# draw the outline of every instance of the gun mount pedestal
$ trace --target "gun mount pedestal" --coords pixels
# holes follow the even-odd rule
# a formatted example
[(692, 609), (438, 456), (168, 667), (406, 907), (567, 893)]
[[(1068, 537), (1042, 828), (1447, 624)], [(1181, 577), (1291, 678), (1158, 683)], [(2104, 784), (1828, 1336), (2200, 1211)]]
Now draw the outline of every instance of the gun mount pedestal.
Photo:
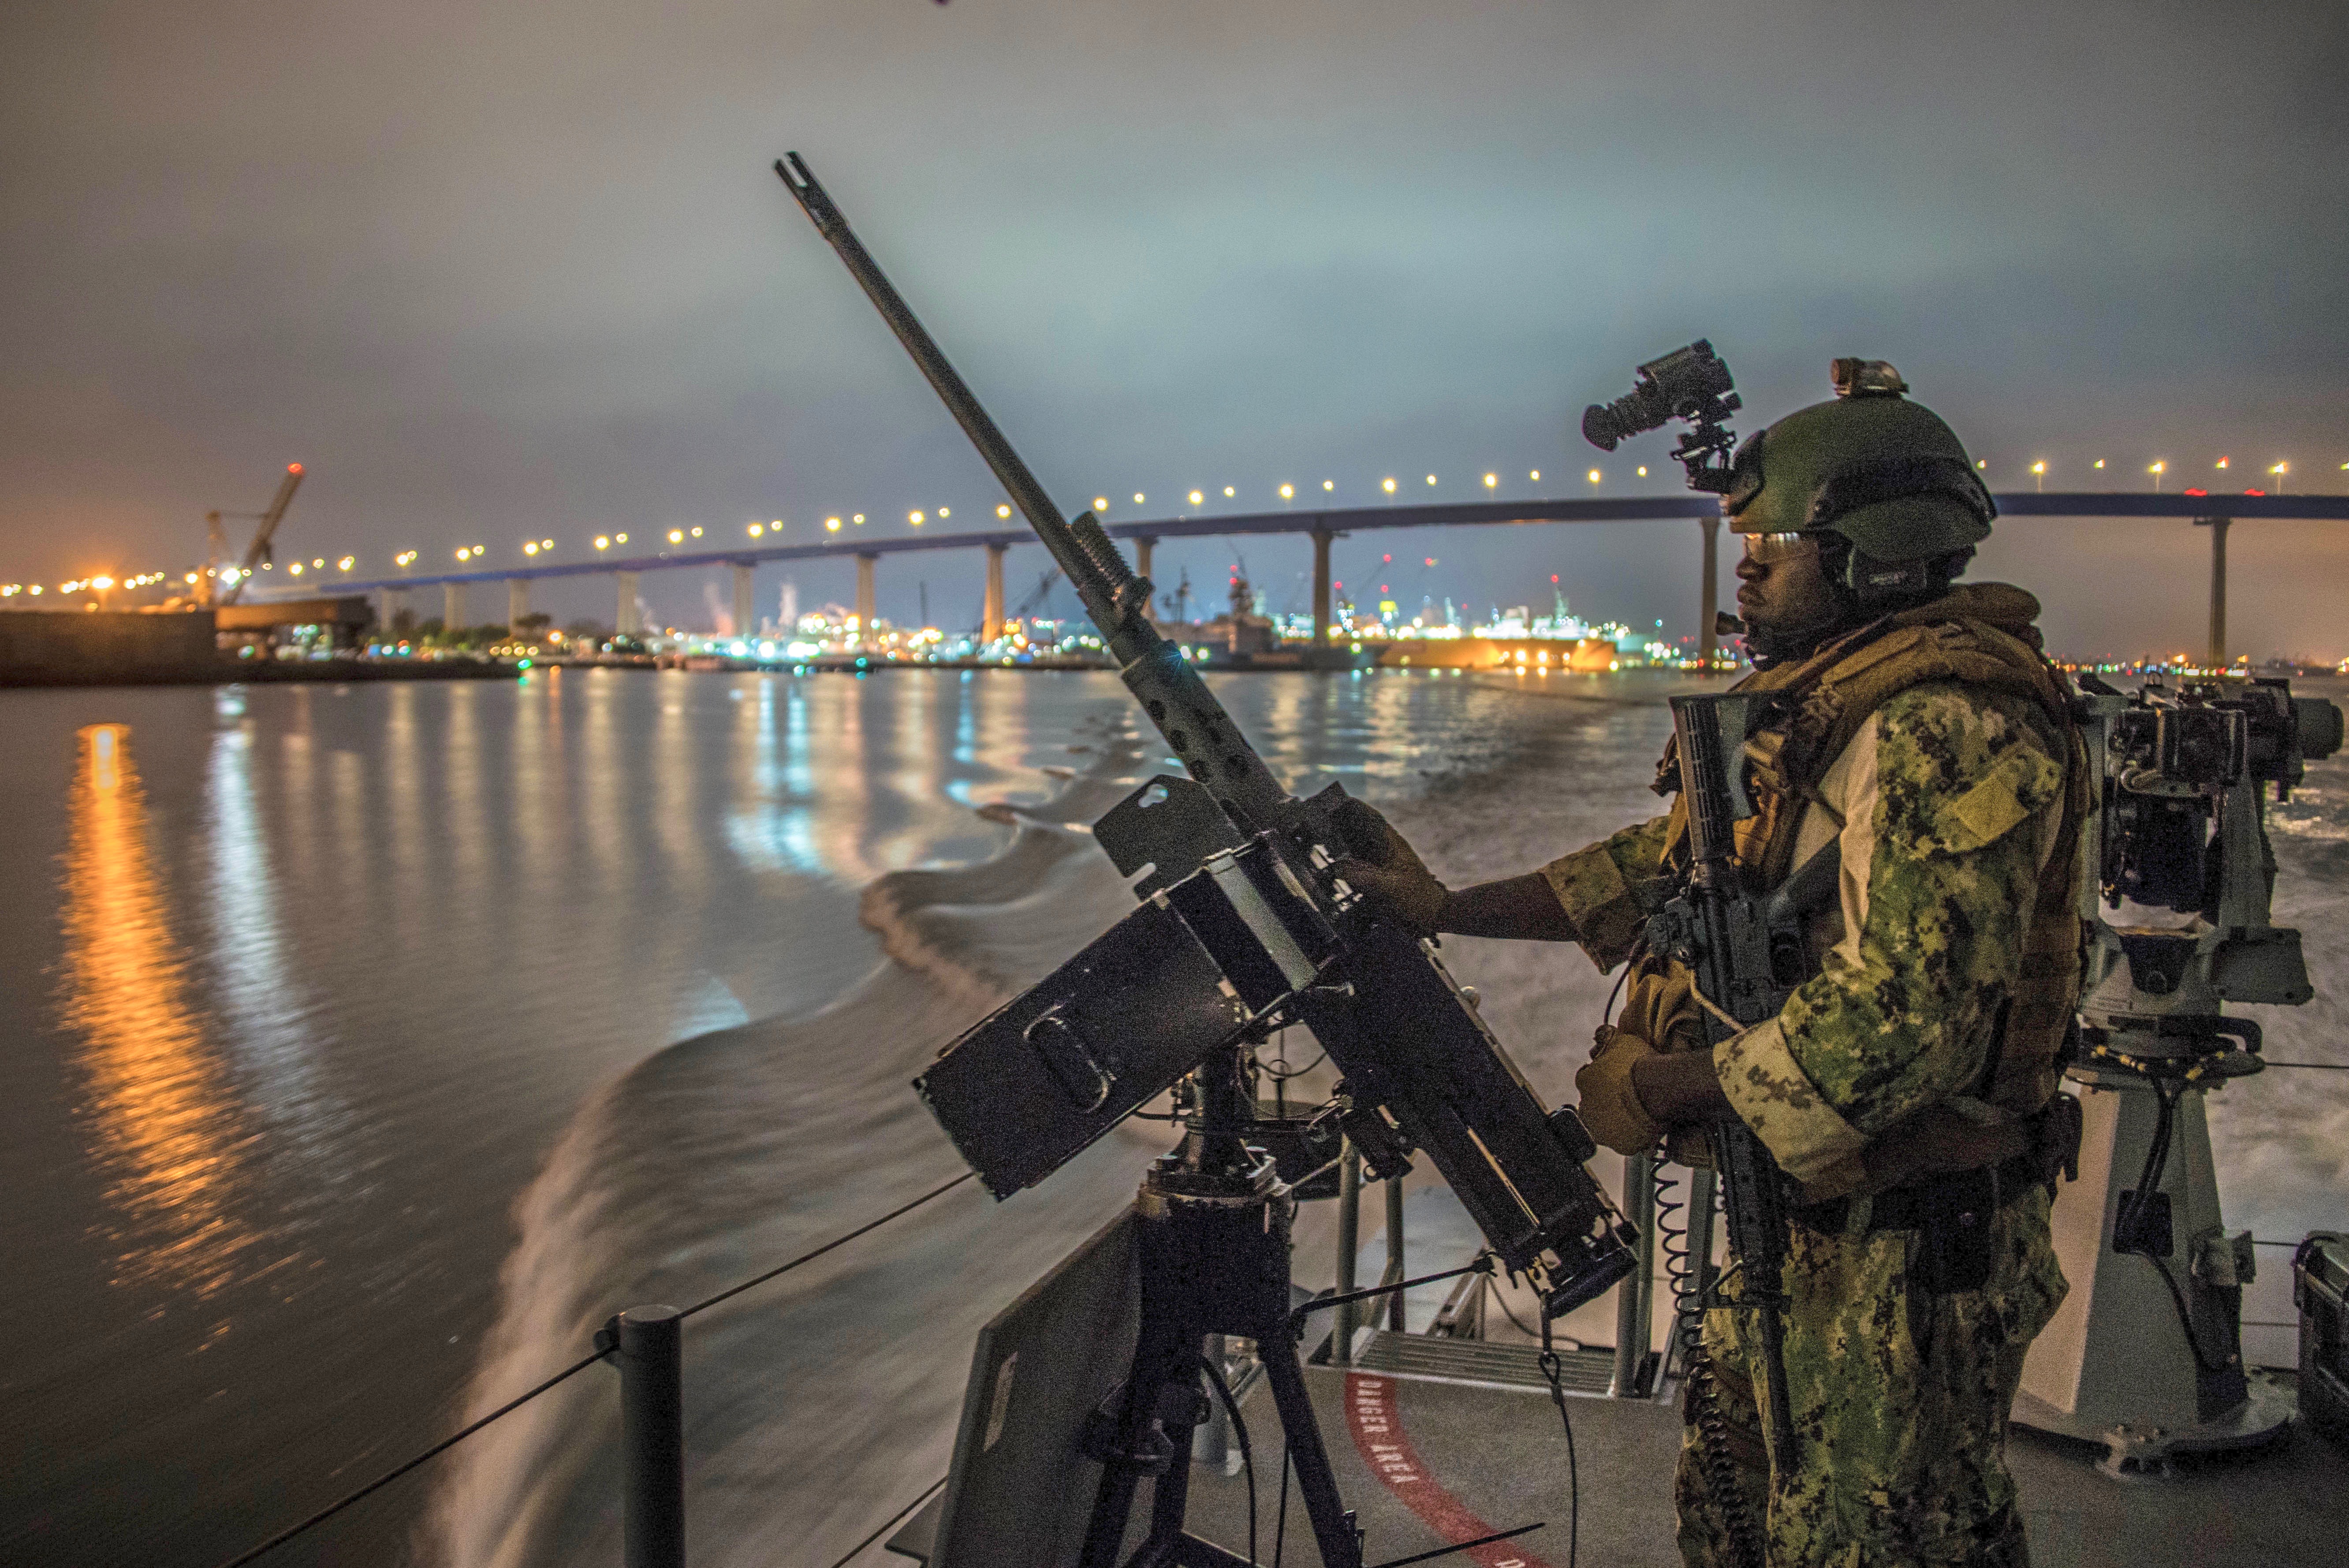
[(2117, 1480), (2153, 1479), (2167, 1473), (2171, 1455), (2258, 1446), (2276, 1438), (2294, 1414), (2292, 1393), (2265, 1372), (2245, 1367), (2240, 1347), (2240, 1287), (2254, 1276), (2251, 1234), (2224, 1229), (2205, 1111), (2208, 1092), (2261, 1070), (2257, 1024), (2221, 1013), (2209, 973), (2234, 945), (2211, 930), (2190, 928), (2109, 932), (2106, 975), (2083, 1000), (2086, 1057), (2065, 1074), (2083, 1107), (2079, 1176), (2052, 1209), (2051, 1237), (2071, 1290), (2030, 1351), (2012, 1418), (2033, 1429), (2106, 1445), (2099, 1469)]
[(1150, 1536), (1123, 1568), (1243, 1568), (1248, 1560), (1185, 1532), (1193, 1430), (1209, 1413), (1200, 1382), (1208, 1335), (1232, 1335), (1253, 1338), (1278, 1412), (1324, 1568), (1360, 1568), (1363, 1557), (1353, 1515), (1344, 1509), (1305, 1387), (1290, 1325), (1289, 1232), (1295, 1200), (1267, 1161), (1247, 1149), (1237, 1052), (1226, 1048), (1200, 1070), (1196, 1114), (1182, 1147), (1154, 1163), (1134, 1203), (1142, 1317), (1131, 1377), (1122, 1393), (1096, 1414), (1086, 1446), (1105, 1469), (1085, 1542), (1081, 1568), (1120, 1568), (1120, 1554), (1141, 1477), (1154, 1476)]

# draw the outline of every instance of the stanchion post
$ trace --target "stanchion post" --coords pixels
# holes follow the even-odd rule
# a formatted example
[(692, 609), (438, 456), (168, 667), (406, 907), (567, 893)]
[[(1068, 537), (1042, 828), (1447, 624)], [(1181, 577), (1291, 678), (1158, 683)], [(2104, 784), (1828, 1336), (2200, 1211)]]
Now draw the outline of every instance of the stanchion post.
[(683, 1425), (680, 1313), (674, 1305), (654, 1305), (629, 1309), (618, 1317), (617, 1359), (622, 1381), (624, 1560), (626, 1568), (684, 1568)]
[(1649, 1277), (1653, 1266), (1652, 1160), (1644, 1154), (1625, 1157), (1622, 1199), (1623, 1212), (1640, 1232), (1639, 1261), (1635, 1271), (1617, 1285), (1617, 1343), (1609, 1394), (1613, 1398), (1636, 1398), (1639, 1367), (1649, 1348), (1651, 1304)]
[[(1343, 1296), (1357, 1288), (1357, 1258), (1359, 1251), (1361, 1157), (1349, 1140), (1341, 1159), (1338, 1223), (1336, 1293)], [(1349, 1365), (1359, 1303), (1346, 1302), (1336, 1306), (1330, 1357), (1331, 1365)]]
[[(1385, 1181), (1385, 1216), (1388, 1264), (1382, 1284), (1397, 1284), (1407, 1276), (1404, 1255), (1403, 1190), (1399, 1177)], [(1389, 1297), (1389, 1326), (1395, 1334), (1406, 1332), (1404, 1293), (1398, 1290)]]

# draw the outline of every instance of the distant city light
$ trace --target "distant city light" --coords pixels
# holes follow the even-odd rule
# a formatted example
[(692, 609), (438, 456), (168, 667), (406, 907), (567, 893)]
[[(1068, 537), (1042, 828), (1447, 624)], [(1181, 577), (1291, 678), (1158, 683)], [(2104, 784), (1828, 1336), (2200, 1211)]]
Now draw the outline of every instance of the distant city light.
[(2223, 455), (2216, 461), (2214, 468), (2220, 470), (2224, 470), (2230, 468), (2230, 459)]
[(1642, 465), (1636, 469), (1637, 477), (1646, 478), (1648, 474), (1648, 469), (1646, 466)]
[(2094, 469), (2100, 470), (2106, 467), (2106, 460), (2102, 459), (2098, 459), (2094, 461), (2093, 465)]

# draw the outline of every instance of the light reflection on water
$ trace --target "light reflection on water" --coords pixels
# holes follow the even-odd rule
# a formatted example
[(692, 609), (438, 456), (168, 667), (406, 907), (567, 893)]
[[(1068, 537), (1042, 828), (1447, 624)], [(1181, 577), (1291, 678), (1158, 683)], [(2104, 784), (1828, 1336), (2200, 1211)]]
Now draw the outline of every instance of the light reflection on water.
[(91, 1156), (108, 1175), (107, 1194), (118, 1215), (112, 1232), (116, 1284), (158, 1283), (203, 1297), (225, 1283), (235, 1255), (252, 1240), (231, 1202), (248, 1130), (234, 1094), (207, 1047), (204, 1026), (191, 1003), (189, 962), (171, 926), (166, 897), (150, 842), (145, 797), (125, 725), (101, 724), (81, 729), (64, 869), (64, 1022), (80, 1037), (79, 1061), (88, 1083), (82, 1112)]

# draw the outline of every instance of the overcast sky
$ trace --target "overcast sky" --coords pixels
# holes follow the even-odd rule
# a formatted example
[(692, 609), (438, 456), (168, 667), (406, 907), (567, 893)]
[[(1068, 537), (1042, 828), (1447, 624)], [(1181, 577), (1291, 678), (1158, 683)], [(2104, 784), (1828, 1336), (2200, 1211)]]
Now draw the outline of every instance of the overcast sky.
[[(1889, 357), (2011, 489), (2044, 459), (2053, 488), (2137, 488), (2158, 457), (2181, 483), (2258, 483), (2283, 459), (2293, 488), (2349, 489), (2349, 8), (2334, 4), (1647, 4), (1223, 0), (794, 0), (162, 4), (11, 0), (0, 25), (0, 581), (192, 564), (208, 508), (259, 509), (286, 461), (309, 465), (282, 552), (446, 562), (460, 543), (519, 564), (524, 538), (553, 536), (566, 558), (600, 531), (702, 524), (713, 541), (779, 517), (793, 540), (853, 510), (897, 532), (913, 507), (992, 521), (993, 484), (769, 166), (798, 149), (1063, 504), (1149, 493), (1153, 515), (1194, 486), (1255, 510), (1285, 480), (1361, 503), (1390, 473), (1435, 498), (1466, 497), (1488, 469), (1528, 494), (1668, 488), (1664, 438), (1602, 459), (1568, 432), (1584, 403), (1627, 388), (1632, 365), (1702, 334), (1732, 362), (1757, 425), (1824, 395), (1831, 356)], [(1441, 562), (1397, 590), (1516, 603), (1560, 575), (1578, 610), (1688, 627), (1695, 603), (1693, 524), (1367, 536), (1340, 544), (1338, 575), (1368, 589), (1381, 553)], [(2187, 526), (2020, 521), (2001, 526), (1982, 566), (2041, 592), (2055, 644), (2075, 651), (2199, 646), (2208, 543)], [(2239, 648), (2348, 655), (2349, 527), (2246, 523), (2233, 533)], [(976, 620), (977, 555), (884, 563), (883, 613)], [(1262, 542), (1248, 563), (1278, 605), (1302, 599), (1303, 543)], [(666, 619), (707, 624), (697, 574), (646, 580)], [(1160, 576), (1219, 585), (1230, 549), (1162, 550)], [(543, 608), (611, 616), (601, 581), (540, 592)], [(846, 567), (798, 572), (803, 602), (848, 595)], [(1013, 555), (1015, 600), (1043, 560)]]

